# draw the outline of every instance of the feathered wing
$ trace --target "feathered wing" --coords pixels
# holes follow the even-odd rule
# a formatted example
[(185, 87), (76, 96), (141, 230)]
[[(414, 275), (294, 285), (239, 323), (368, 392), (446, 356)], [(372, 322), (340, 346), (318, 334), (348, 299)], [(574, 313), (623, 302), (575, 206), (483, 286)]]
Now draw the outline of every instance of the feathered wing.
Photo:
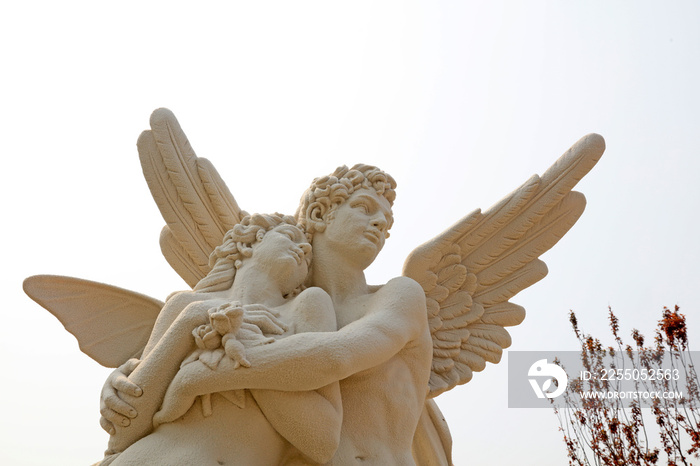
[(192, 287), (210, 271), (208, 263), (209, 256), (215, 247), (221, 244), (224, 234), (245, 215), (214, 167), (208, 160), (197, 157), (174, 115), (170, 110), (162, 108), (154, 111), (150, 119), (151, 130), (144, 131), (140, 136), (137, 143), (142, 169), (150, 190), (166, 223), (160, 237), (161, 250), (166, 259), (176, 272)]
[(37, 275), (25, 279), (23, 286), (24, 290), (33, 300), (53, 314), (78, 341), (81, 350), (104, 367), (118, 367), (130, 358), (139, 356), (147, 343), (157, 317), (164, 303), (153, 298), (128, 290), (96, 282), (71, 277), (48, 275)]
[(406, 261), (403, 274), (418, 281), (425, 290), (430, 329), (433, 339), (433, 361), (429, 396), (433, 397), (471, 379), (474, 372), (483, 370), (486, 362), (499, 363), (503, 349), (509, 347), (512, 339), (504, 327), (517, 325), (524, 320), (525, 309), (508, 301), (514, 295), (543, 278), (547, 272), (546, 265), (537, 258), (553, 246), (573, 225), (585, 208), (585, 196), (571, 190), (601, 157), (605, 147), (603, 137), (591, 133), (578, 141), (540, 177), (536, 175), (486, 212), (474, 211), (437, 237), (414, 250)]

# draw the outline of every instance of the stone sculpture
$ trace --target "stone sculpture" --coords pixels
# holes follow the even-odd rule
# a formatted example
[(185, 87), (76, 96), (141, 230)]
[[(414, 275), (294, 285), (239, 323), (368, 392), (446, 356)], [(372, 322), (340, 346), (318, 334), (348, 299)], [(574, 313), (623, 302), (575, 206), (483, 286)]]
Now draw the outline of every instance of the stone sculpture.
[[(316, 179), (304, 195), (294, 218), (278, 215), (247, 215), (239, 206), (210, 162), (196, 156), (172, 112), (160, 108), (151, 116), (151, 130), (143, 132), (137, 143), (144, 174), (166, 223), (159, 241), (167, 261), (194, 290), (171, 295), (165, 303), (119, 288), (69, 277), (35, 276), (25, 280), (25, 292), (50, 311), (78, 338), (82, 350), (104, 366), (117, 367), (105, 384), (102, 395), (102, 426), (112, 435), (103, 464), (347, 464), (363, 461), (372, 464), (451, 465), (451, 440), (447, 426), (432, 398), (468, 380), (488, 362), (497, 363), (511, 339), (505, 328), (521, 323), (525, 309), (508, 301), (517, 293), (546, 276), (547, 268), (538, 257), (556, 243), (583, 213), (586, 198), (571, 189), (595, 164), (604, 151), (603, 138), (594, 134), (583, 137), (541, 177), (535, 176), (484, 213), (476, 209), (433, 240), (415, 249), (404, 265), (403, 275), (381, 286), (368, 286), (363, 271), (374, 261), (389, 234), (396, 183), (391, 176), (372, 166), (339, 167), (332, 175)], [(86, 318), (97, 313), (106, 319)]]

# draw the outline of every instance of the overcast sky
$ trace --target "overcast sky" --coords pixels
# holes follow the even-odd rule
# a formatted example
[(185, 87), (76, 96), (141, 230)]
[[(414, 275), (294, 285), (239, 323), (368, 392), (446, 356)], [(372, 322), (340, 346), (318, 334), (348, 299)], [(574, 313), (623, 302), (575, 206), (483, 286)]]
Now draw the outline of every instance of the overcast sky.
[[(566, 319), (569, 308), (577, 311), (583, 329), (605, 338), (607, 306), (617, 311), (624, 335), (634, 327), (650, 334), (663, 306), (679, 305), (688, 316), (692, 343), (700, 329), (698, 221), (700, 158), (700, 7), (697, 2), (600, 1), (456, 2), (197, 2), (16, 2), (0, 7), (0, 123), (4, 161), (3, 294), (9, 298), (2, 313), (0, 344), (5, 358), (0, 394), (5, 405), (0, 438), (0, 463), (13, 465), (90, 464), (100, 459), (108, 438), (98, 425), (99, 390), (109, 371), (79, 351), (76, 341), (55, 318), (24, 295), (20, 284), (26, 276), (42, 273), (64, 274), (109, 283), (164, 299), (170, 292), (187, 287), (161, 257), (157, 239), (163, 222), (142, 177), (135, 142), (155, 107), (168, 107), (177, 115), (197, 154), (212, 160), (243, 209), (253, 212), (294, 212), (300, 195), (312, 179), (342, 164), (371, 163), (389, 171), (398, 181), (394, 228), (384, 250), (368, 273), (369, 282), (382, 283), (397, 275), (408, 252), (477, 207), (487, 208), (535, 173), (540, 174), (585, 133), (598, 132), (606, 138), (607, 153), (577, 188), (588, 197), (587, 211), (565, 238), (544, 256), (550, 275), (512, 300), (528, 309), (526, 322), (511, 331), (514, 350), (575, 350), (577, 344)], [(507, 409), (507, 354), (501, 364), (489, 367), (470, 382), (436, 398), (453, 432), (456, 465), (565, 465), (564, 446), (551, 410)]]

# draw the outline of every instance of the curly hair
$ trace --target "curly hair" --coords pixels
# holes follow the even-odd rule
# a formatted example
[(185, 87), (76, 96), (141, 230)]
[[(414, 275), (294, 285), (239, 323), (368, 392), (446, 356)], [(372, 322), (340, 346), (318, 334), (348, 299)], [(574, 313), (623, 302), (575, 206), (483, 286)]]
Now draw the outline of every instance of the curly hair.
[(252, 246), (257, 242), (261, 241), (266, 233), (281, 225), (286, 224), (298, 227), (296, 220), (292, 216), (275, 213), (273, 214), (255, 214), (244, 217), (240, 223), (236, 225), (225, 234), (222, 244), (214, 249), (209, 258), (210, 272), (195, 285), (193, 291), (204, 292), (223, 291), (229, 289), (233, 284), (236, 272), (244, 258), (251, 257), (253, 250)]
[[(328, 220), (328, 215), (344, 202), (358, 189), (374, 189), (378, 195), (383, 195), (392, 206), (396, 196), (395, 190), (397, 182), (387, 173), (374, 166), (358, 164), (349, 169), (346, 165), (339, 167), (330, 175), (314, 179), (311, 185), (305, 192), (295, 215), (299, 224), (303, 227), (310, 242), (314, 233), (326, 229), (324, 220)], [(394, 219), (390, 218), (388, 228), (392, 225)]]

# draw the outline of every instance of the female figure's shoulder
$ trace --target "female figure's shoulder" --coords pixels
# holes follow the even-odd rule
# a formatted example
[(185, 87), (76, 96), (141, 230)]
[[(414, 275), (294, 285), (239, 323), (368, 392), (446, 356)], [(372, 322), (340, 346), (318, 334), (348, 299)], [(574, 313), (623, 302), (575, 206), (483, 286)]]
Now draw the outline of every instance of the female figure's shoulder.
[(225, 300), (221, 293), (217, 292), (205, 292), (189, 290), (179, 291), (171, 293), (167, 298), (165, 302), (165, 307), (169, 307), (179, 309), (181, 310), (193, 303), (200, 302), (220, 302)]
[(332, 303), (331, 299), (328, 293), (319, 287), (314, 286), (305, 289), (294, 299), (302, 300), (312, 302), (321, 302)]
[(167, 297), (165, 302), (166, 306), (175, 306), (186, 305), (198, 300), (202, 300), (201, 294), (191, 290), (186, 290), (182, 291), (177, 291), (172, 293)]
[(306, 289), (293, 299), (293, 309), (294, 318), (297, 323), (297, 333), (305, 331), (333, 331), (337, 330), (336, 316), (332, 301), (329, 295), (323, 289), (316, 287), (311, 287)]
[(215, 307), (224, 301), (217, 293), (204, 292), (198, 292), (190, 290), (175, 292), (169, 295), (161, 312), (159, 318), (167, 328), (180, 316), (185, 317), (183, 313), (194, 317), (205, 312), (207, 308)]

